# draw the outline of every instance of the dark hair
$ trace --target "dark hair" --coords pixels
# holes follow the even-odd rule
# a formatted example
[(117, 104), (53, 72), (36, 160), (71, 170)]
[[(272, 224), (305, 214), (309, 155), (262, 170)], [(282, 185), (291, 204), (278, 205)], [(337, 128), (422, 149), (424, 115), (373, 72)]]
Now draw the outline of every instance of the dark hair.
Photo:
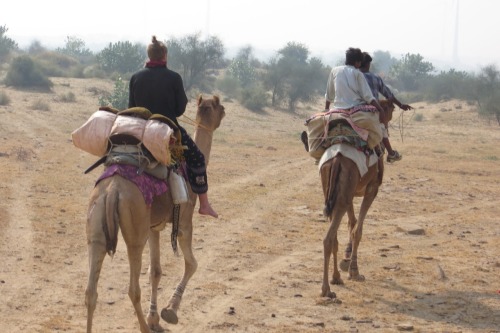
[(355, 62), (359, 62), (363, 61), (363, 55), (362, 51), (358, 48), (354, 48), (350, 47), (346, 52), (346, 56), (345, 65), (353, 65), (354, 67)]
[(150, 60), (157, 61), (162, 60), (163, 58), (167, 53), (167, 48), (165, 44), (164, 43), (157, 40), (156, 36), (152, 36), (152, 40), (151, 44), (148, 45), (147, 49), (147, 53)]
[(362, 53), (363, 57), (361, 64), (361, 67), (364, 67), (372, 62), (373, 59), (372, 58), (369, 54), (370, 53), (364, 52)]

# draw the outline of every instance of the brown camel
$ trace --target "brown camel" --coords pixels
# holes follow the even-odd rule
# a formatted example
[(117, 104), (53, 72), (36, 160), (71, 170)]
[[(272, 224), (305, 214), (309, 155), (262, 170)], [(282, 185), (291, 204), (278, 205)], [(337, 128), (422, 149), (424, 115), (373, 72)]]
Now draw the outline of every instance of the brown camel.
[[(368, 168), (368, 172), (361, 177), (357, 165), (350, 159), (340, 154), (321, 166), (320, 172), (325, 201), (325, 212), (330, 222), (330, 227), (323, 242), (324, 248), (324, 270), (321, 296), (335, 298), (335, 293), (331, 292), (328, 280), (330, 258), (333, 253), (334, 270), (331, 284), (343, 284), (338, 267), (337, 253), (339, 245), (337, 237), (338, 228), (343, 217), (347, 211), (350, 241), (346, 249), (346, 258), (343, 262), (349, 272), (349, 279), (357, 281), (364, 281), (364, 276), (359, 274), (357, 259), (359, 245), (362, 237), (363, 223), (368, 211), (378, 192), (379, 187), (382, 183), (384, 167), (382, 155), (375, 164)], [(386, 112), (388, 122), (392, 117), (394, 107), (391, 101), (379, 101)], [(354, 211), (353, 203), (354, 197), (363, 197), (357, 221)]]
[[(87, 218), (87, 236), (89, 259), (89, 276), (85, 299), (87, 310), (87, 333), (92, 332), (92, 322), (97, 300), (97, 285), (102, 264), (106, 254), (110, 252), (110, 245), (106, 240), (111, 235), (115, 245), (119, 228), (127, 247), (130, 269), (129, 296), (134, 307), (142, 333), (159, 332), (164, 331), (159, 322), (160, 317), (157, 311), (157, 291), (162, 273), (160, 262), (160, 231), (171, 217), (174, 205), (169, 191), (163, 195), (155, 197), (153, 204), (149, 207), (135, 184), (120, 176), (116, 175), (100, 181), (91, 193)], [(192, 250), (192, 237), (193, 233), (192, 220), (197, 197), (191, 190), (189, 202), (180, 206), (180, 218), (178, 232), (178, 243), (184, 257), (185, 267), (183, 276), (166, 306), (162, 311), (162, 318), (171, 323), (177, 323), (177, 312), (186, 285), (197, 269), (197, 263)], [(205, 156), (207, 164), (210, 152), (213, 132), (218, 128), (226, 113), (217, 96), (206, 100), (199, 96), (194, 140)], [(149, 313), (146, 320), (141, 307), (141, 294), (139, 279), (141, 270), (143, 249), (148, 241), (150, 250), (150, 269), (151, 297)]]

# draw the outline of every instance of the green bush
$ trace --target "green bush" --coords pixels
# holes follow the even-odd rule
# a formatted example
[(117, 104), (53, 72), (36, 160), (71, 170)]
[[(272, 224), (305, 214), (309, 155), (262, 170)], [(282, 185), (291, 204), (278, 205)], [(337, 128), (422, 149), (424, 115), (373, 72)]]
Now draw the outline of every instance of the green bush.
[(108, 73), (118, 72), (122, 74), (134, 72), (143, 67), (146, 56), (146, 47), (138, 43), (134, 44), (126, 40), (125, 42), (109, 43), (110, 44), (95, 56), (101, 69)]
[(106, 94), (99, 97), (99, 105), (112, 107), (121, 110), (128, 108), (129, 92), (128, 82), (124, 81), (120, 76), (115, 82), (114, 89), (111, 94)]
[(33, 59), (29, 56), (24, 55), (16, 58), (12, 61), (4, 81), (5, 85), (21, 88), (35, 88), (47, 91), (49, 91), (53, 85), (49, 78), (42, 72), (39, 65), (33, 61)]
[(241, 104), (247, 108), (253, 111), (261, 111), (264, 107), (268, 106), (268, 96), (264, 88), (260, 85), (254, 84), (242, 90), (241, 99)]

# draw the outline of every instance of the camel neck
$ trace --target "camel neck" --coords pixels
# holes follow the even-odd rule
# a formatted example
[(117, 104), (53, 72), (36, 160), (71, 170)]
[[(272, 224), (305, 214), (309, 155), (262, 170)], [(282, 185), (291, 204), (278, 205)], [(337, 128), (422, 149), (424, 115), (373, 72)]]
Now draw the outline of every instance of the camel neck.
[(208, 166), (208, 162), (210, 154), (213, 137), (213, 130), (206, 128), (207, 127), (196, 126), (195, 129), (193, 139), (196, 144), (205, 157), (206, 163)]

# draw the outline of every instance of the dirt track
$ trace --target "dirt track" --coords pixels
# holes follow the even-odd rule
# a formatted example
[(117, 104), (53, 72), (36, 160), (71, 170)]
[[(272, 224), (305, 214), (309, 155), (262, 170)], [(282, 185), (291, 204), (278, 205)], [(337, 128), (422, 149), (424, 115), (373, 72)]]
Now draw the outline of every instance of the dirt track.
[[(221, 216), (218, 220), (196, 216), (194, 246), (199, 266), (184, 295), (177, 326), (164, 325), (171, 332), (392, 332), (411, 329), (415, 332), (500, 332), (500, 204), (500, 127), (478, 119), (471, 106), (455, 101), (431, 105), (424, 103), (415, 104), (416, 113), (423, 114), (423, 121), (410, 120), (411, 112), (404, 113), (403, 142), (398, 127), (400, 112), (396, 112), (391, 135), (393, 146), (405, 155), (403, 160), (386, 168), (384, 183), (367, 217), (359, 254), (360, 271), (367, 277), (364, 283), (351, 282), (343, 275), (345, 286), (331, 286), (341, 303), (335, 303), (319, 297), (322, 277), (322, 240), (328, 227), (322, 215), (322, 195), (317, 169), (298, 139), (306, 117), (322, 108), (323, 100), (299, 110), (297, 115), (271, 109), (263, 114), (252, 113), (223, 98), (227, 116), (215, 134), (209, 168), (210, 197)], [(0, 106), (0, 253), (3, 262), (0, 268), (0, 332), (84, 332), (86, 323), (84, 298), (87, 276), (87, 255), (85, 228), (87, 198), (100, 170), (84, 176), (83, 172), (96, 159), (74, 148), (69, 133), (84, 122), (97, 107), (97, 97), (90, 91), (95, 87), (112, 89), (112, 83), (82, 79), (54, 79), (54, 94), (22, 92), (0, 87), (12, 99), (9, 106)], [(106, 258), (100, 280), (98, 304), (94, 320), (95, 332), (138, 332), (138, 326), (128, 295), (128, 265), (125, 247), (121, 238), (114, 259)], [(167, 229), (163, 234), (163, 274), (158, 306), (164, 306), (182, 273), (183, 261), (172, 254)], [(141, 279), (143, 310), (147, 311), (150, 292), (147, 273), (148, 252), (146, 248)], [(76, 103), (60, 103), (57, 97), (70, 91), (76, 95)], [(50, 105), (49, 111), (31, 110), (33, 103), (41, 99)], [(343, 250), (347, 235), (345, 221), (340, 228), (340, 242)], [(186, 115), (194, 116), (195, 101), (191, 100)], [(411, 235), (407, 231), (422, 228), (425, 235)]]

